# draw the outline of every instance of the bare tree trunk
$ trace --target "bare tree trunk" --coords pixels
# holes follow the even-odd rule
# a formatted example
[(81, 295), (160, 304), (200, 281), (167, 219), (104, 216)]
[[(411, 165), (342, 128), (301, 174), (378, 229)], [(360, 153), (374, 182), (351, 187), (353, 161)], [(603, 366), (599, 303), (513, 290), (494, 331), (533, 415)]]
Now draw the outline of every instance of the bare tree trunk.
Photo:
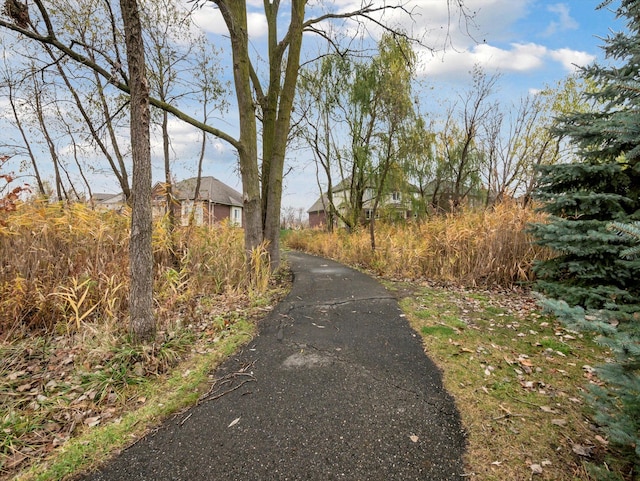
[(178, 269), (179, 265), (175, 235), (176, 221), (173, 206), (173, 180), (171, 175), (170, 156), (170, 147), (168, 125), (168, 113), (162, 110), (162, 126), (163, 148), (165, 179), (165, 193), (166, 211), (168, 222), (168, 230), (170, 238), (170, 243), (169, 262)]
[(67, 193), (62, 182), (60, 171), (60, 165), (55, 145), (49, 133), (44, 117), (42, 103), (41, 92), (35, 76), (33, 76), (33, 90), (36, 113), (39, 125), (47, 144), (51, 157), (54, 168), (55, 184), (56, 193), (58, 201), (68, 200)]
[[(284, 161), (299, 70), (305, 8), (306, 0), (292, 0), (291, 5), (291, 18), (287, 34), (288, 42), (286, 50), (284, 44), (277, 41), (276, 25), (279, 2), (275, 2), (268, 7), (265, 1), (265, 12), (269, 26), (269, 51), (270, 77), (268, 91), (263, 104), (264, 119), (263, 124), (263, 165), (262, 169), (264, 238), (268, 243), (268, 249), (272, 270), (277, 270), (280, 264), (280, 215), (282, 196)], [(285, 81), (281, 82), (282, 73)], [(281, 66), (286, 65), (283, 72)]]
[(130, 83), (131, 139), (133, 167), (132, 211), (130, 249), (131, 287), (130, 292), (130, 332), (137, 341), (149, 341), (155, 337), (156, 329), (153, 308), (153, 264), (152, 241), (151, 178), (149, 86), (145, 73), (145, 64), (144, 47), (137, 0), (120, 0), (124, 26)]
[(93, 195), (91, 187), (84, 173), (78, 154), (78, 147), (73, 134), (71, 131), (70, 126), (65, 122), (68, 134), (71, 140), (73, 148), (73, 155), (75, 163), (78, 169), (79, 174), (83, 181), (84, 186), (87, 190), (87, 196), (85, 200), (91, 199)]
[(118, 179), (127, 203), (131, 203), (131, 189), (129, 183), (129, 178), (123, 156), (120, 149), (116, 133), (113, 127), (112, 116), (104, 94), (104, 90), (99, 75), (94, 72), (96, 83), (97, 92), (100, 98), (104, 119), (104, 123), (107, 129), (117, 164), (117, 166), (110, 155), (107, 156), (111, 166)]
[[(73, 98), (76, 105), (92, 137), (109, 163), (115, 176), (126, 199), (130, 198), (130, 190), (128, 176), (126, 171), (123, 167), (124, 163), (120, 160), (120, 169), (116, 166), (114, 161), (105, 144), (99, 134), (91, 118), (78, 94), (76, 89), (72, 84), (66, 72), (58, 60), (49, 46), (44, 46), (52, 61), (56, 62), (56, 67)], [(103, 109), (107, 109), (102, 92), (100, 84), (100, 78), (96, 76), (99, 91), (103, 106)], [(118, 152), (116, 145), (116, 152)]]
[(200, 194), (202, 171), (203, 162), (206, 148), (206, 132), (202, 131), (202, 137), (201, 150), (199, 155), (197, 172), (196, 183), (194, 190), (194, 198), (193, 196), (194, 209), (192, 209), (191, 214), (189, 220), (189, 228), (193, 225), (195, 218), (195, 206)]
[[(194, 190), (194, 199), (193, 197), (194, 206), (200, 194), (201, 183), (203, 162), (204, 160), (206, 149), (207, 132), (202, 131), (202, 136), (201, 147), (198, 160), (196, 183)], [(209, 97), (207, 88), (203, 88), (203, 98), (202, 102), (203, 110), (203, 121), (205, 124), (208, 120), (208, 109)], [(195, 215), (195, 207), (191, 213), (189, 221), (189, 227), (191, 227), (193, 223)], [(212, 219), (208, 222), (212, 224)]]
[(252, 250), (261, 245), (263, 238), (260, 191), (260, 174), (258, 166), (257, 143), (257, 131), (254, 100), (252, 95), (251, 84), (252, 69), (249, 56), (246, 3), (241, 1), (232, 1), (214, 0), (221, 12), (229, 30), (232, 49), (234, 81), (238, 106), (240, 130), (240, 138), (237, 144), (243, 189), (243, 200), (245, 220), (244, 230), (245, 248), (249, 259)]
[(40, 195), (45, 196), (46, 194), (44, 186), (37, 164), (35, 156), (32, 150), (16, 108), (13, 96), (13, 84), (8, 80), (7, 85), (9, 92), (9, 98), (8, 98), (16, 124), (26, 147), (31, 162), (38, 187), (38, 191)]

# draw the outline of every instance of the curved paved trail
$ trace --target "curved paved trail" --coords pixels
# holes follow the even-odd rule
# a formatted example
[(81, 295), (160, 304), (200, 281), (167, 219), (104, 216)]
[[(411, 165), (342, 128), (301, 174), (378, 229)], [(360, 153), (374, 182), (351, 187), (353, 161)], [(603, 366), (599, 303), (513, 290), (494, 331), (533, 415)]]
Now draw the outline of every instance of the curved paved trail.
[(328, 260), (299, 253), (287, 254), (295, 276), (292, 292), (260, 325), (259, 335), (217, 371), (219, 397), (205, 402), (174, 419), (112, 460), (102, 471), (90, 474), (86, 480), (232, 480), (236, 481), (289, 480), (462, 480), (465, 440), (459, 417), (451, 397), (443, 390), (439, 371), (424, 353), (419, 336), (411, 330), (395, 299), (373, 278)]

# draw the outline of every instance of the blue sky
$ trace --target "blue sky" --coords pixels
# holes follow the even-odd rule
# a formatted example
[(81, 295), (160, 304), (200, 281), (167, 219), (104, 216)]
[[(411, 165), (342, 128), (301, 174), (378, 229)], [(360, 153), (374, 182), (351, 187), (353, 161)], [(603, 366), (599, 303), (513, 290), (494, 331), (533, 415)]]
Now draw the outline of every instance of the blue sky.
[[(450, 30), (446, 29), (448, 14), (445, 0), (416, 0), (405, 3), (415, 12), (413, 19), (396, 16), (386, 16), (385, 21), (398, 24), (417, 35), (428, 32), (424, 42), (435, 47), (435, 52), (424, 49), (420, 52), (421, 64), (418, 77), (433, 88), (427, 91), (421, 111), (429, 110), (428, 106), (469, 88), (471, 77), (469, 71), (478, 63), (488, 74), (499, 73), (498, 94), (503, 101), (515, 103), (522, 96), (554, 84), (575, 71), (577, 64), (582, 66), (603, 58), (600, 46), (610, 30), (623, 28), (609, 9), (595, 10), (601, 0), (466, 0), (465, 5), (470, 12), (475, 12), (472, 22), (466, 24), (468, 33), (458, 28), (459, 22), (454, 10)], [(308, 208), (320, 196), (310, 156), (296, 150), (290, 154), (290, 164), (293, 168), (286, 179), (283, 206)], [(218, 42), (226, 40), (220, 36), (225, 30), (218, 12), (208, 8), (198, 13), (198, 23)], [(262, 1), (248, 2), (256, 5), (249, 18), (251, 39), (257, 51), (267, 30), (260, 11)], [(226, 159), (229, 154), (227, 146), (219, 145), (219, 163), (211, 166), (216, 176), (240, 188), (237, 178)], [(338, 9), (349, 10), (359, 6), (359, 0), (335, 0), (332, 4)], [(312, 39), (307, 39), (307, 47), (313, 43)]]
[[(403, 2), (414, 12), (413, 18), (388, 13), (383, 21), (401, 27), (419, 37), (426, 33), (424, 43), (435, 47), (435, 53), (424, 48), (418, 53), (421, 60), (419, 78), (433, 88), (425, 92), (421, 111), (426, 112), (439, 101), (458, 94), (469, 87), (471, 77), (469, 72), (476, 63), (488, 73), (501, 73), (498, 87), (501, 100), (517, 102), (520, 97), (555, 83), (575, 70), (574, 64), (583, 65), (602, 59), (601, 46), (610, 29), (620, 29), (623, 25), (614, 23), (614, 16), (608, 9), (595, 10), (601, 0), (465, 0), (465, 5), (470, 12), (476, 12), (472, 22), (467, 24), (468, 33), (461, 31), (456, 13), (452, 12), (451, 28), (447, 29), (448, 12), (446, 0), (415, 0)], [(307, 209), (320, 196), (311, 155), (300, 151), (292, 151), (288, 159), (291, 170), (285, 181), (283, 205)], [(171, 122), (175, 175), (179, 179), (194, 175), (196, 154), (201, 134), (174, 118)], [(212, 175), (241, 191), (234, 151), (222, 141), (212, 140), (204, 166), (204, 175)], [(196, 14), (197, 22), (222, 51), (221, 61), (230, 79), (230, 57), (226, 29), (219, 13), (209, 3)], [(247, 0), (251, 8), (249, 18), (251, 43), (257, 53), (263, 49), (266, 36), (266, 26), (262, 11), (263, 0)], [(360, 0), (326, 0), (322, 2), (308, 2), (314, 5), (321, 4), (335, 11), (350, 11), (359, 7)], [(232, 107), (229, 112), (211, 123), (237, 136), (236, 115)], [(161, 139), (155, 136), (153, 143), (155, 181), (162, 181)], [(93, 178), (94, 191), (117, 191), (116, 183), (105, 175)], [(306, 38), (307, 57), (313, 57), (318, 50), (313, 38)], [(288, 0), (282, 0), (281, 8), (285, 23), (289, 7)], [(354, 26), (346, 24), (341, 27), (347, 31)], [(381, 33), (371, 28), (374, 35)]]

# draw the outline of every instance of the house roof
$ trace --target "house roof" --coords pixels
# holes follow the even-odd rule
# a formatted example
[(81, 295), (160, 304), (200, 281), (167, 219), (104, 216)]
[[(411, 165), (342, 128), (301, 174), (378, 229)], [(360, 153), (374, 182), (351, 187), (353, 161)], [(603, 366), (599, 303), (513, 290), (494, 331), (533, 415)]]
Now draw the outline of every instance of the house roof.
[(115, 203), (124, 202), (124, 195), (121, 193), (112, 194), (114, 193), (94, 193), (91, 197), (92, 200), (97, 203)]
[[(306, 211), (308, 213), (324, 211), (326, 206), (329, 205), (327, 193), (325, 193)], [(349, 190), (351, 187), (351, 177), (346, 177), (333, 187), (332, 190), (334, 194), (340, 192)], [(403, 181), (401, 183), (403, 189), (409, 192), (418, 192), (418, 188), (409, 182)], [(371, 204), (371, 199), (364, 199), (364, 205)]]
[(325, 211), (326, 207), (329, 203), (327, 194), (323, 194), (307, 211), (307, 213), (309, 213)]
[[(199, 198), (216, 204), (243, 207), (242, 195), (234, 189), (215, 178), (211, 176), (202, 176), (199, 192)], [(177, 183), (174, 188), (174, 195), (177, 199), (182, 200), (193, 199), (197, 180), (197, 178), (186, 179)]]

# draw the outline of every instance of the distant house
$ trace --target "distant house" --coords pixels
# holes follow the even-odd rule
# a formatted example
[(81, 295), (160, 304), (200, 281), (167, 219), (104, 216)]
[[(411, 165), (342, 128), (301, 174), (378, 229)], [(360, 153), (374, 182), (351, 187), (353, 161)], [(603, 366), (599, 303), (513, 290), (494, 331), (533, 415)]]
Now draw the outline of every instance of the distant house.
[(485, 205), (487, 193), (485, 188), (466, 188), (460, 189), (465, 192), (461, 197), (455, 195), (455, 187), (453, 182), (444, 180), (434, 180), (426, 184), (423, 190), (423, 196), (427, 203), (426, 207), (430, 213), (442, 213), (451, 212), (455, 205), (477, 208)]
[(307, 211), (308, 215), (309, 227), (314, 228), (322, 226), (327, 224), (327, 212), (329, 208), (329, 201), (328, 196), (325, 192)]
[[(177, 222), (184, 226), (189, 225), (189, 219), (193, 215), (195, 225), (212, 225), (228, 219), (230, 224), (241, 227), (243, 223), (243, 208), (242, 195), (234, 189), (215, 178), (210, 176), (201, 177), (198, 198), (194, 200), (197, 178), (186, 179), (175, 184), (172, 190), (172, 208)], [(166, 191), (164, 183), (157, 183), (153, 189), (152, 195), (154, 216), (162, 216), (166, 211)]]
[[(451, 182), (441, 181), (431, 181), (421, 190), (417, 187), (404, 181), (398, 189), (387, 188), (388, 192), (381, 200), (376, 213), (376, 218), (380, 217), (390, 220), (401, 220), (428, 214), (450, 212), (456, 204), (474, 208), (484, 206), (487, 193), (485, 189), (468, 189), (465, 195), (461, 199), (454, 194), (454, 187)], [(313, 228), (328, 224), (329, 201), (328, 194), (324, 193), (308, 210), (309, 225)], [(333, 199), (336, 209), (344, 215), (351, 204), (348, 200), (350, 193), (350, 179), (345, 179), (333, 188)], [(373, 214), (374, 188), (365, 188), (363, 196), (362, 210), (359, 214), (359, 219), (362, 224), (367, 224)], [(337, 218), (337, 226), (342, 224)]]
[[(172, 188), (172, 196), (171, 207), (178, 224), (185, 226), (189, 224), (189, 219), (193, 215), (195, 225), (212, 225), (228, 219), (230, 224), (241, 227), (243, 223), (243, 208), (242, 195), (234, 189), (215, 178), (210, 176), (201, 177), (198, 198), (194, 200), (197, 178), (186, 179), (175, 184)], [(167, 209), (166, 184), (162, 183), (156, 183), (152, 191), (152, 211), (154, 219), (164, 215)], [(124, 194), (93, 194), (92, 199), (96, 207), (119, 211), (124, 205)]]
[(119, 211), (124, 207), (125, 203), (124, 194), (120, 193), (115, 194), (111, 193), (96, 193), (91, 196), (91, 203), (96, 207), (109, 210), (114, 210)]
[[(390, 192), (383, 196), (377, 208), (377, 218), (383, 213), (386, 218), (399, 219), (406, 219), (412, 216), (412, 203), (415, 187), (408, 184), (403, 187), (403, 191), (390, 189)], [(308, 210), (309, 224), (311, 228), (327, 225), (329, 206), (328, 193), (324, 193)], [(346, 216), (350, 204), (349, 200), (350, 190), (350, 179), (345, 179), (332, 188), (332, 194), (334, 205), (339, 212)], [(363, 195), (362, 210), (358, 215), (360, 223), (366, 223), (372, 218), (375, 192), (373, 188), (365, 188)], [(338, 220), (338, 225), (342, 224)]]

